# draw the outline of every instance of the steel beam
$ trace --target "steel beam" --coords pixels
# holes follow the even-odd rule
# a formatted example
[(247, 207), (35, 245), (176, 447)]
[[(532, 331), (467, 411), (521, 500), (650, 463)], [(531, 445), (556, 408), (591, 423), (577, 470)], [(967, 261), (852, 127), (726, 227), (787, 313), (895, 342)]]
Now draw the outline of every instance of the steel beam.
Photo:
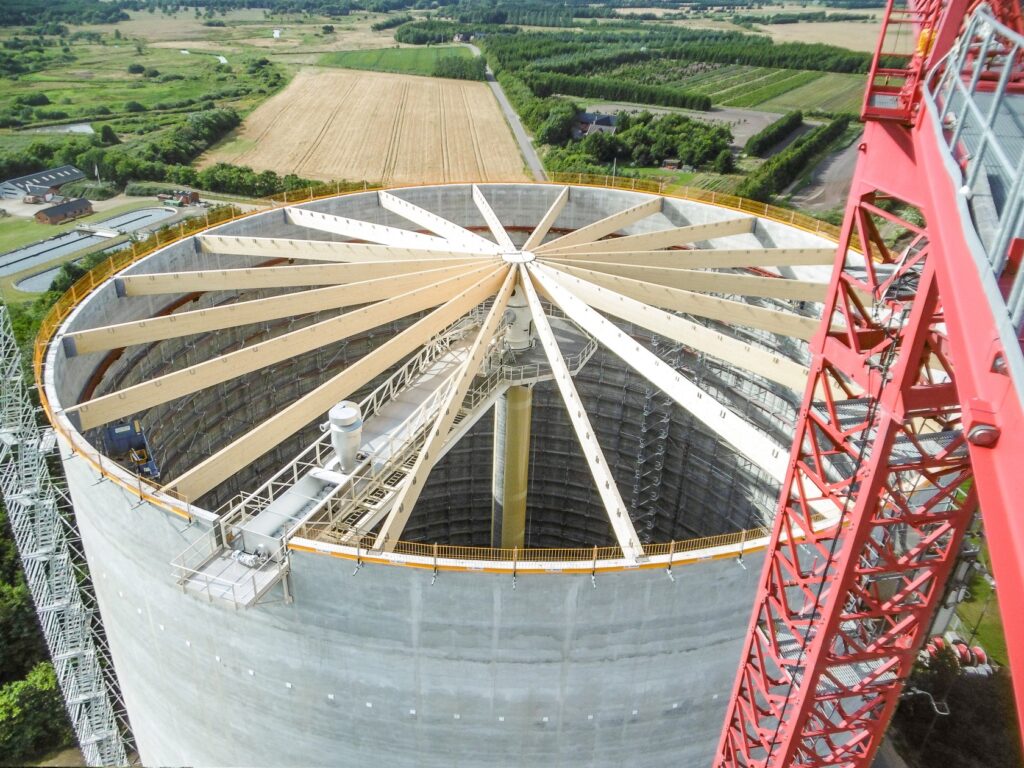
[(203, 253), (248, 256), (261, 259), (283, 258), (313, 261), (340, 262), (368, 262), (406, 260), (445, 259), (475, 257), (489, 254), (457, 252), (435, 238), (428, 243), (405, 247), (386, 245), (318, 240), (233, 236), (207, 234), (196, 236)]
[(568, 202), (570, 192), (568, 187), (563, 187), (545, 214), (532, 232), (523, 246), (523, 251), (532, 251), (542, 244), (544, 239)]
[(87, 429), (189, 394), (342, 340), (356, 334), (443, 303), (454, 293), (471, 288), (485, 272), (478, 270), (466, 275), (409, 292), (203, 362), (67, 408), (66, 413), (76, 415), (81, 429)]
[(644, 202), (613, 214), (546, 243), (535, 246), (532, 250), (538, 253), (546, 253), (552, 250), (593, 242), (622, 228), (661, 211), (664, 198), (655, 197)]
[(116, 278), (119, 295), (130, 296), (174, 294), (226, 290), (246, 290), (347, 284), (378, 278), (424, 271), (446, 267), (478, 263), (474, 258), (461, 258), (448, 260), (418, 260), (259, 267), (235, 269), (207, 270), (127, 275)]
[(430, 472), (440, 457), (456, 417), (476, 374), (480, 369), (497, 332), (516, 282), (516, 270), (508, 269), (490, 310), (480, 329), (465, 361), (455, 379), (432, 427), (426, 442), (417, 456), (416, 460), (376, 538), (374, 546), (391, 552), (399, 540), (406, 524), (425, 485)]
[(756, 374), (798, 392), (802, 391), (809, 372), (805, 367), (771, 350), (737, 340), (727, 335), (629, 297), (573, 277), (551, 271), (550, 275), (574, 296), (592, 308), (635, 324), (683, 344), (692, 349)]
[(404, 358), (456, 320), (493, 294), (498, 289), (507, 270), (504, 264), (467, 289), (460, 292), (440, 307), (328, 381), (284, 408), (262, 423), (167, 484), (164, 490), (173, 490), (187, 499), (195, 500), (270, 450), (354, 392), (360, 387)]
[(731, 324), (757, 328), (775, 333), (809, 341), (821, 324), (817, 319), (692, 292), (570, 266), (560, 265), (559, 271), (583, 280), (594, 286), (602, 286), (615, 292), (655, 307), (682, 312)]
[(532, 264), (527, 266), (532, 277), (561, 310), (581, 328), (623, 360), (629, 366), (692, 414), (695, 418), (717, 434), (739, 454), (758, 466), (774, 478), (781, 481), (785, 475), (786, 463), (785, 451), (770, 438), (662, 361), (561, 285), (545, 267)]
[(564, 402), (583, 454), (607, 513), (616, 538), (626, 560), (634, 564), (643, 554), (643, 548), (602, 450), (549, 324), (532, 282), (535, 271), (525, 269), (526, 265), (520, 265), (520, 290), (524, 290), (534, 321), (534, 326), (554, 374), (554, 378)]
[(449, 243), (455, 244), (462, 250), (473, 251), (497, 253), (501, 250), (496, 244), (477, 234), (447, 219), (385, 191), (378, 191), (378, 199), (382, 207), (405, 218), (445, 239)]
[(159, 341), (333, 309), (338, 309), (381, 300), (422, 287), (434, 285), (462, 274), (474, 274), (486, 269), (486, 265), (472, 269), (466, 265), (394, 276), (343, 285), (291, 293), (107, 326), (70, 333), (63, 338), (69, 355), (78, 355)]
[(715, 222), (677, 227), (650, 232), (572, 245), (554, 247), (554, 243), (546, 244), (543, 248), (543, 253), (550, 256), (582, 253), (593, 254), (656, 250), (724, 237), (752, 233), (756, 219), (752, 217), (742, 217)]

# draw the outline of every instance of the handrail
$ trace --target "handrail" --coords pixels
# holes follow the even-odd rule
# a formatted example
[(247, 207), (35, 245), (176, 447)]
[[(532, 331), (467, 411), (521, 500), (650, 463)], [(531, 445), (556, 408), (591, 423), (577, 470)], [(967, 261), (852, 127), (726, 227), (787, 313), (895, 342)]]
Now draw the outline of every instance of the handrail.
[[(997, 223), (975, 221), (975, 229), (983, 245), (992, 275), (998, 282), (1007, 272), (1011, 242), (1024, 236), (1024, 154), (1020, 151), (1023, 109), (1017, 114), (1007, 107), (1009, 98), (1024, 100), (1020, 90), (1024, 75), (1024, 37), (996, 19), (987, 5), (980, 5), (972, 16), (966, 30), (949, 54), (934, 68), (925, 82), (925, 100), (942, 133), (944, 144), (959, 166), (961, 191), (974, 205), (974, 212), (978, 215), (979, 203), (990, 202), (988, 214), (995, 217)], [(1016, 332), (1024, 331), (1024, 271), (1013, 265), (1017, 271), (1009, 285), (1004, 287), (1005, 309)], [(993, 182), (999, 187), (998, 194), (992, 190)]]
[[(65, 292), (42, 319), (33, 350), (33, 371), (42, 406), (50, 424), (100, 476), (117, 484), (142, 500), (179, 517), (192, 520), (191, 499), (169, 489), (160, 489), (140, 477), (133, 477), (130, 482), (124, 473), (111, 472), (104, 464), (102, 453), (90, 454), (82, 450), (64, 424), (57, 420), (46, 394), (43, 369), (47, 351), (57, 330), (82, 300), (111, 277), (160, 249), (213, 226), (218, 226), (265, 213), (265, 208), (243, 213), (229, 207), (210, 211), (205, 218), (183, 222), (171, 233), (159, 231), (140, 246), (134, 243), (131, 249), (115, 253), (89, 271)], [(726, 194), (648, 180), (580, 174), (553, 174), (549, 182), (510, 181), (506, 183), (594, 186), (652, 193), (749, 213), (838, 241), (839, 228), (797, 212)], [(384, 185), (365, 183), (355, 184), (329, 184), (307, 188), (305, 196), (289, 193), (268, 198), (271, 204), (296, 205), (336, 196), (354, 194), (383, 189)], [(706, 537), (685, 542), (646, 545), (646, 554), (656, 554), (671, 546), (675, 555), (709, 546)], [(750, 540), (751, 533), (764, 537), (763, 528), (723, 535), (734, 538), (717, 546), (734, 546)], [(396, 543), (396, 552), (418, 552), (424, 547), (430, 547), (430, 556), (434, 554), (433, 546), (401, 541)], [(465, 553), (492, 552), (489, 548), (465, 548), (443, 544), (453, 557)], [(582, 561), (593, 559), (595, 548), (563, 551)], [(530, 553), (546, 550), (517, 550), (516, 557), (521, 561), (544, 560)], [(597, 549), (598, 560), (615, 557), (618, 547)], [(430, 183), (387, 187), (392, 190), (430, 186)], [(473, 556), (456, 559), (479, 559)], [(437, 182), (451, 185), (456, 182)]]

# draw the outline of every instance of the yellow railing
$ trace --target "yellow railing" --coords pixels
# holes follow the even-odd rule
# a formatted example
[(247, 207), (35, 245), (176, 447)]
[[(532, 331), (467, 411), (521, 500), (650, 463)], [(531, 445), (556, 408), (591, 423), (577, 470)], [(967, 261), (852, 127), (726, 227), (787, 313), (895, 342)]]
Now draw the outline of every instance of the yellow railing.
[[(235, 207), (226, 207), (183, 222), (173, 229), (159, 231), (143, 243), (134, 243), (132, 248), (114, 254), (91, 269), (57, 300), (41, 322), (33, 350), (33, 369), (41, 403), (52, 427), (74, 445), (73, 440), (54, 417), (43, 384), (43, 365), (48, 347), (56, 331), (81, 300), (112, 276), (157, 250), (208, 228), (263, 213), (264, 209), (241, 213)], [(651, 180), (581, 174), (553, 174), (549, 183), (607, 187), (655, 193), (731, 209), (770, 219), (836, 240), (840, 237), (837, 227), (797, 212), (721, 193)], [(424, 544), (400, 541), (396, 546), (395, 553), (455, 560), (557, 562), (619, 559), (623, 555), (618, 547), (542, 549), (510, 549)], [(182, 503), (184, 510), (170, 505), (155, 495), (159, 489), (138, 477), (133, 483), (108, 471), (101, 454), (78, 453), (102, 475), (143, 499), (178, 516), (191, 517), (190, 500), (168, 489), (159, 492)], [(649, 556), (672, 555), (716, 547), (733, 546), (768, 534), (764, 528), (709, 537), (647, 545), (644, 552)], [(266, 199), (271, 204), (292, 205), (330, 197), (384, 188), (382, 184), (364, 182), (352, 183), (334, 182), (286, 192)]]

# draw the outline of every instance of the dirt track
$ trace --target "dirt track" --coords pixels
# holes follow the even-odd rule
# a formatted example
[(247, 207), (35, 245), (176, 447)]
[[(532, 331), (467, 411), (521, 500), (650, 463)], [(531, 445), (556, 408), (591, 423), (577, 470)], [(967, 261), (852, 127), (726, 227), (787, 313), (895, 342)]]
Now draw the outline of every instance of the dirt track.
[(266, 102), (247, 118), (235, 137), (205, 156), (204, 164), (221, 161), (320, 180), (364, 180), (391, 183), (526, 180), (522, 159), (493, 95), (484, 83), (344, 70), (307, 69), (299, 73), (286, 89)]

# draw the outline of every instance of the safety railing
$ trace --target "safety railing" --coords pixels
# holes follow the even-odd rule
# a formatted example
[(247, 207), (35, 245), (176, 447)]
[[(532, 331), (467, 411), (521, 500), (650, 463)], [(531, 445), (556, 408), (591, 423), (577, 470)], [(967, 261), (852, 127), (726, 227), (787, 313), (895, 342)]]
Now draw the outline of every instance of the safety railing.
[[(162, 489), (126, 471), (101, 453), (85, 451), (87, 444), (70, 433), (66, 425), (55, 418), (45, 390), (43, 368), (48, 348), (59, 327), (82, 300), (111, 277), (154, 252), (206, 229), (265, 213), (265, 208), (242, 213), (232, 206), (211, 210), (203, 217), (183, 222), (172, 229), (159, 231), (142, 243), (133, 243), (132, 247), (115, 253), (91, 269), (58, 299), (41, 321), (33, 349), (33, 368), (42, 407), (56, 432), (67, 439), (73, 450), (95, 469), (101, 477), (116, 483), (146, 502), (187, 519), (192, 517), (191, 499), (170, 489)], [(671, 184), (664, 181), (572, 173), (550, 174), (552, 184), (594, 186), (655, 193), (743, 212), (785, 224), (837, 241), (839, 237), (838, 227), (798, 212), (718, 192)], [(271, 205), (294, 205), (337, 196), (381, 189), (397, 189), (402, 187), (385, 187), (378, 183), (327, 183), (266, 198)], [(657, 552), (659, 547), (669, 547), (681, 552), (715, 546), (731, 546), (755, 537), (750, 530), (726, 535), (734, 538), (719, 544), (710, 543), (720, 537), (646, 546), (648, 556)], [(469, 560), (466, 551), (488, 552), (487, 559), (508, 559), (509, 552), (484, 548), (453, 548), (450, 556)], [(518, 559), (547, 560), (547, 550), (518, 550)], [(584, 560), (593, 558), (593, 549), (565, 550), (571, 559)], [(600, 549), (599, 560), (622, 556), (617, 547)], [(399, 541), (396, 547), (418, 551), (426, 545)], [(851, 248), (859, 251), (858, 243), (852, 241)], [(425, 182), (409, 187), (430, 185)], [(586, 348), (579, 357), (587, 355)]]
[[(1024, 269), (1020, 268), (1021, 252), (1012, 253), (1011, 243), (1024, 237), (1024, 37), (998, 21), (987, 5), (981, 5), (973, 14), (966, 29), (945, 59), (930, 73), (925, 85), (925, 98), (933, 117), (941, 128), (944, 141), (960, 170), (961, 193), (970, 199), (976, 232), (983, 246), (991, 272), (1001, 287), (1011, 323), (1018, 333), (1024, 330)], [(1017, 271), (1010, 280), (1010, 269)]]

